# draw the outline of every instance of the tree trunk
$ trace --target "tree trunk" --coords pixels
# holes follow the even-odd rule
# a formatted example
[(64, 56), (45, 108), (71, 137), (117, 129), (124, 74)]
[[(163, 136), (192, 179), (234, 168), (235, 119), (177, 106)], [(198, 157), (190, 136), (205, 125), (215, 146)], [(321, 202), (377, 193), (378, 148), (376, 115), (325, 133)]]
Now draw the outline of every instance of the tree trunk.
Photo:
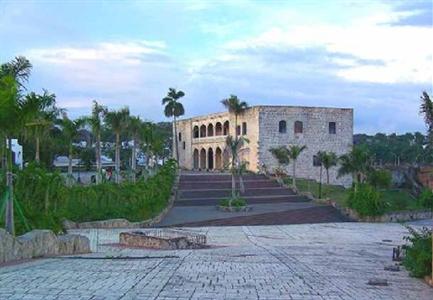
[(49, 206), (49, 184), (46, 188), (45, 193), (45, 212), (46, 216), (48, 214)]
[(137, 142), (135, 138), (133, 140), (132, 154), (131, 157), (131, 162), (132, 176), (132, 180), (135, 184), (136, 180), (136, 146)]
[(240, 193), (243, 194), (245, 193), (245, 188), (243, 178), (241, 174), (239, 174), (239, 181)]
[(322, 197), (322, 166), (320, 166), (320, 170), (319, 181), (319, 199), (323, 198)]
[(7, 201), (5, 220), (5, 227), (6, 231), (10, 233), (11, 235), (15, 235), (14, 220), (14, 214), (13, 191), (13, 185), (12, 162), (12, 144), (11, 140), (6, 137), (8, 145), (8, 149), (7, 154), (8, 156), (6, 166), (6, 183), (9, 193)]
[(237, 119), (238, 117), (236, 113), (235, 114), (235, 139), (236, 141), (238, 137), (237, 130)]
[(68, 169), (68, 179), (67, 181), (69, 186), (72, 186), (73, 182), (73, 177), (72, 170), (73, 172), (72, 165), (72, 144), (71, 142), (69, 146)]
[(115, 157), (115, 179), (116, 183), (119, 183), (120, 181), (120, 133), (116, 133), (116, 138)]
[(175, 158), (179, 164), (179, 155), (178, 142), (177, 129), (176, 118), (174, 115), (173, 120), (174, 120), (173, 122), (174, 132), (175, 138), (174, 136), (175, 142), (175, 148), (176, 156)]
[(327, 185), (329, 185), (329, 170), (330, 169), (326, 168), (326, 173), (327, 181)]
[(100, 136), (100, 132), (98, 131), (96, 135), (96, 145), (95, 150), (96, 168), (96, 182), (97, 184), (101, 183), (102, 180), (101, 175), (102, 177), (101, 166), (101, 153), (100, 140), (101, 140)]
[(295, 190), (297, 190), (296, 181), (296, 160), (293, 160), (293, 179), (292, 184), (293, 182), (293, 188), (294, 186)]
[(38, 163), (40, 163), (40, 141), (39, 137), (36, 137), (35, 154), (35, 161)]

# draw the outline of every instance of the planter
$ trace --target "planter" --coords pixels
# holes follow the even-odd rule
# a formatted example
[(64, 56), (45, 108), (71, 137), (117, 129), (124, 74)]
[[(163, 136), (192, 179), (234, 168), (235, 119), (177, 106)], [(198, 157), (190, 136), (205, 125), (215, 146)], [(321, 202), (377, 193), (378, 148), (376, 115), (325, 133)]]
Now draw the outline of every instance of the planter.
[(217, 206), (217, 208), (219, 211), (228, 212), (244, 212), (251, 211), (252, 209), (252, 207), (247, 205), (245, 206), (237, 206), (239, 207), (231, 206), (233, 207), (225, 206)]

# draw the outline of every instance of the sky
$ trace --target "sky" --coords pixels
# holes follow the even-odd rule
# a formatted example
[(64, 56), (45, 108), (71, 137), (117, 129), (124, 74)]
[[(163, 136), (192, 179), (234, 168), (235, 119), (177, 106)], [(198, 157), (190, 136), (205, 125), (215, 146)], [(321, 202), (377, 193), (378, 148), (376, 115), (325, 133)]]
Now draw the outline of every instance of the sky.
[(398, 132), (426, 131), (423, 120), (419, 113), (421, 91), (432, 93), (433, 53), (432, 1), (355, 0), (227, 1), (50, 1), (0, 0), (0, 64), (9, 61), (18, 55), (25, 55), (33, 65), (32, 75), (28, 85), (29, 90), (41, 93), (44, 88), (56, 94), (59, 106), (66, 108), (71, 118), (89, 114), (93, 99), (113, 109), (128, 106), (132, 113), (146, 120), (159, 121), (169, 120), (164, 117), (161, 101), (170, 86), (182, 90), (186, 95), (182, 100), (188, 117), (225, 110), (219, 101), (234, 94), (251, 105), (289, 105), (347, 107), (354, 109), (354, 133)]

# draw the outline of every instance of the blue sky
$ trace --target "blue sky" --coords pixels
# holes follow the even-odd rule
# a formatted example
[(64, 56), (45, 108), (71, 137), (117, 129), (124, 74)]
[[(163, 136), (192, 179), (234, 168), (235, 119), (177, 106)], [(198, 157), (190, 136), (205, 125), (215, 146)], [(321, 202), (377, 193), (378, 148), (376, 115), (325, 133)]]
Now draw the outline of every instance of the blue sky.
[(35, 67), (28, 88), (37, 92), (45, 88), (57, 95), (60, 106), (67, 108), (72, 117), (88, 114), (93, 98), (114, 109), (128, 104), (133, 113), (145, 119), (156, 121), (166, 120), (162, 114), (161, 99), (170, 87), (181, 89), (187, 94), (183, 99), (187, 117), (223, 110), (219, 100), (233, 94), (253, 105), (263, 104), (350, 107), (355, 108), (355, 133), (425, 131), (425, 126), (418, 112), (421, 92), (425, 90), (432, 94), (432, 1), (371, 1), (365, 0), (315, 1), (311, 0), (275, 1), (18, 1), (0, 0), (0, 62), (5, 62), (17, 55), (26, 55)]

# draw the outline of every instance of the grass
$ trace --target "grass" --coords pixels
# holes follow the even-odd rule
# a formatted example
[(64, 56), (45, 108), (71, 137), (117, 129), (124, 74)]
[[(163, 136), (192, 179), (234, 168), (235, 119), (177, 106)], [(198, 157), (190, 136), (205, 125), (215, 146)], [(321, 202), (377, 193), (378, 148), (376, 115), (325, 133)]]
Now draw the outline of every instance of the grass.
[[(382, 198), (386, 203), (386, 212), (406, 210), (413, 210), (422, 209), (422, 208), (416, 198), (412, 196), (408, 190), (404, 189), (389, 189), (387, 190), (381, 190)], [(347, 207), (347, 201), (349, 194), (349, 189), (347, 189), (342, 186), (322, 184), (322, 199), (331, 199), (341, 206)], [(319, 183), (313, 180), (303, 179), (297, 178), (296, 182), (298, 190), (301, 192), (308, 192), (312, 194), (317, 200), (319, 196)], [(284, 179), (284, 183), (290, 185), (292, 184), (292, 179), (288, 177)]]

